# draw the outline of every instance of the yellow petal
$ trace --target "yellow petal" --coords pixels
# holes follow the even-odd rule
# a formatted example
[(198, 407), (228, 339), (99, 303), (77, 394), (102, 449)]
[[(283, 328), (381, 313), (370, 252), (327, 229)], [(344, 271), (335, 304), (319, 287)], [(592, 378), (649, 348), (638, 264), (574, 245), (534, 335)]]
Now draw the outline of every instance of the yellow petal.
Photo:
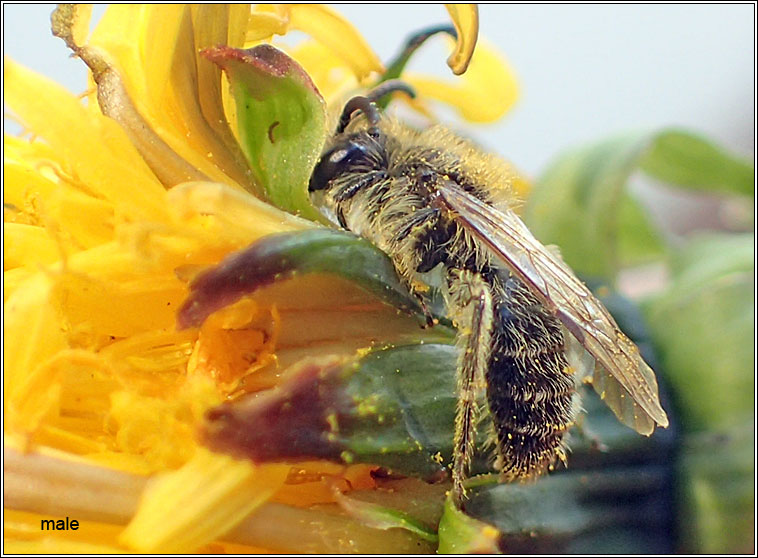
[(493, 122), (499, 119), (511, 108), (518, 98), (518, 85), (514, 74), (506, 60), (484, 41), (480, 41), (466, 73), (454, 82), (444, 81), (426, 76), (405, 74), (403, 78), (412, 85), (420, 96), (439, 100), (456, 108), (464, 118), (472, 122)]
[[(102, 451), (106, 447), (96, 439), (105, 436), (105, 420), (109, 407), (109, 394), (117, 385), (108, 376), (107, 364), (93, 353), (82, 350), (63, 350), (32, 370), (28, 371), (12, 398), (8, 401), (9, 415), (13, 418), (12, 425), (14, 430), (25, 433), (35, 433), (35, 442), (40, 443), (56, 438), (52, 446), (76, 453), (85, 453), (93, 451)], [(43, 422), (46, 435), (40, 438), (38, 430)]]
[[(48, 554), (59, 555), (67, 554), (80, 555), (98, 555), (125, 554), (127, 551), (115, 546), (93, 544), (86, 542), (65, 540), (61, 540), (61, 537), (50, 537), (36, 541), (14, 540), (6, 541), (5, 551), (11, 554), (21, 554), (44, 555)], [(52, 519), (48, 515), (43, 519)]]
[(52, 15), (52, 25), (53, 33), (64, 40), (69, 47), (91, 70), (90, 81), (95, 84), (89, 97), (90, 110), (96, 114), (100, 112), (116, 121), (128, 136), (155, 174), (164, 185), (171, 186), (182, 181), (208, 178), (175, 152), (169, 145), (157, 135), (154, 129), (137, 108), (133, 99), (128, 93), (122, 73), (103, 50), (77, 44), (74, 31), (81, 11), (76, 5), (58, 5)]
[(477, 4), (445, 4), (456, 30), (458, 37), (454, 51), (449, 58), (447, 63), (456, 75), (463, 74), (466, 70), (473, 54), (477, 41), (479, 24), (478, 9)]
[(172, 71), (181, 73), (180, 60), (189, 69), (184, 74), (186, 82), (174, 77), (172, 83), (175, 94), (183, 96), (184, 115), (194, 117), (186, 123), (196, 133), (202, 133), (204, 154), (228, 176), (248, 189), (253, 189), (247, 163), (225, 115), (222, 99), (222, 72), (219, 66), (206, 59), (198, 52), (202, 49), (222, 45), (241, 47), (244, 41), (245, 30), (250, 11), (248, 5), (210, 4), (192, 5), (191, 9), (194, 51), (190, 49), (185, 55), (176, 58)]
[(251, 196), (217, 183), (198, 182), (182, 184), (168, 193), (169, 204), (177, 219), (185, 223), (203, 215), (212, 215), (223, 223), (223, 229), (230, 239), (237, 238), (246, 238), (245, 245), (265, 235), (288, 231), (312, 228), (316, 226), (313, 222), (303, 219), (282, 211)]
[(25, 284), (36, 274), (36, 270), (33, 270), (25, 268), (15, 268), (10, 270), (5, 271), (3, 275), (3, 298), (4, 302), (21, 286)]
[(82, 520), (78, 517), (79, 527), (75, 530), (62, 530), (54, 532), (40, 529), (41, 521), (52, 519), (57, 520), (66, 518), (42, 514), (4, 509), (4, 550), (9, 553), (38, 554), (102, 554), (123, 553), (127, 551), (116, 544), (116, 538), (122, 528), (120, 526)]
[(85, 455), (89, 456), (94, 453), (104, 452), (108, 447), (106, 443), (95, 438), (99, 433), (102, 437), (102, 432), (84, 431), (80, 433), (72, 432), (69, 424), (60, 427), (49, 424), (41, 424), (35, 433), (33, 438), (35, 446), (44, 446), (57, 449), (75, 455)]
[[(105, 200), (86, 194), (75, 186), (61, 180), (56, 182), (44, 176), (41, 171), (34, 168), (31, 161), (27, 164), (18, 163), (6, 157), (4, 168), (4, 203), (11, 204), (25, 217), (28, 224), (42, 224), (52, 232), (57, 240), (64, 243), (66, 249), (84, 249), (92, 247), (112, 239), (115, 221), (113, 205)], [(35, 255), (27, 253), (30, 258), (24, 258), (27, 265), (36, 259)], [(5, 268), (11, 267), (6, 253)], [(53, 164), (53, 160), (39, 163)], [(60, 249), (57, 256), (61, 255)]]
[(282, 35), (286, 34), (288, 27), (288, 20), (275, 13), (261, 11), (259, 6), (256, 11), (251, 14), (248, 23), (248, 27), (245, 38), (246, 42), (255, 42), (264, 40), (268, 40), (274, 35)]
[(358, 88), (359, 82), (347, 64), (324, 45), (314, 40), (308, 40), (302, 42), (289, 51), (290, 55), (304, 68), (315, 84), (328, 105), (338, 103), (341, 109), (345, 101), (344, 96), (348, 91), (353, 92)]
[[(116, 439), (117, 449), (126, 454), (134, 454), (143, 457), (151, 472), (169, 470), (181, 466), (189, 460), (195, 452), (197, 447), (194, 438), (194, 425), (182, 419), (181, 412), (184, 406), (170, 399), (143, 396), (127, 391), (120, 391), (112, 395), (111, 415), (117, 429)], [(173, 393), (172, 389), (166, 392)]]
[(34, 267), (41, 264), (47, 264), (57, 261), (61, 256), (61, 249), (54, 239), (50, 237), (43, 227), (25, 224), (9, 223), (3, 223), (3, 229), (4, 267), (7, 269), (26, 265)]
[(175, 318), (174, 309), (179, 307), (186, 294), (185, 286), (176, 277), (166, 276), (148, 276), (133, 280), (128, 283), (115, 284), (104, 280), (86, 279), (71, 273), (59, 287), (65, 290), (64, 307), (68, 320), (74, 325), (81, 324), (108, 336), (123, 337), (150, 330), (173, 327)]
[(178, 471), (164, 475), (149, 486), (143, 496), (139, 510), (120, 537), (120, 541), (139, 552), (188, 552), (223, 535), (268, 499), (285, 481), (290, 469), (289, 465), (267, 465), (257, 467), (247, 461), (242, 461), (200, 449), (192, 460)]
[(25, 284), (19, 287), (9, 298), (4, 307), (4, 343), (3, 366), (4, 402), (6, 409), (6, 426), (24, 422), (24, 417), (13, 410), (21, 394), (26, 393), (31, 372), (47, 360), (67, 346), (59, 313), (52, 303), (52, 284), (49, 278), (38, 273)]
[(303, 31), (328, 48), (352, 70), (358, 80), (363, 80), (374, 72), (383, 72), (383, 66), (377, 56), (356, 29), (344, 18), (338, 13), (324, 5), (310, 4), (292, 4), (280, 6), (281, 13), (285, 13), (289, 23), (289, 29)]
[(162, 219), (166, 216), (165, 191), (116, 122), (104, 116), (92, 114), (84, 109), (77, 98), (60, 86), (6, 58), (4, 69), (4, 85), (5, 101), (26, 127), (45, 139), (70, 165), (76, 176), (90, 188), (112, 202), (115, 208), (127, 217), (133, 219)]

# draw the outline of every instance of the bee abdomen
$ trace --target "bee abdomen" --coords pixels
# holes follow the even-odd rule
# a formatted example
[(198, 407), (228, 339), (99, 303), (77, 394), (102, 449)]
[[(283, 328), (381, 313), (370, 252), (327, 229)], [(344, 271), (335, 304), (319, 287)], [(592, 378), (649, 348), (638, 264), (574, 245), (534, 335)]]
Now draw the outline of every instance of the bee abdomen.
[(558, 320), (549, 314), (515, 278), (509, 278), (501, 288), (494, 288), (497, 300), (493, 331), (493, 345), (486, 376), (488, 405), (492, 415), (502, 474), (511, 479), (534, 477), (543, 473), (563, 454), (565, 433), (574, 421), (574, 381), (564, 353), (562, 332)]

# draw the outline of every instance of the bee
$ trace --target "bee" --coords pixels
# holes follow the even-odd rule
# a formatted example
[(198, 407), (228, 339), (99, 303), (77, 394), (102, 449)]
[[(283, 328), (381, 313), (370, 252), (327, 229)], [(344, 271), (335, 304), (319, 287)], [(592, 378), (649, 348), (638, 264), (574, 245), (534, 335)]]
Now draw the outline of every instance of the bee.
[(596, 361), (592, 384), (622, 422), (648, 436), (657, 425), (665, 428), (669, 421), (659, 402), (656, 378), (632, 341), (623, 334), (610, 314), (556, 254), (538, 242), (515, 212), (508, 165), (440, 125), (418, 131), (382, 114), (376, 103), (387, 94), (398, 91), (413, 95), (409, 86), (400, 80), (386, 81), (367, 95), (354, 97), (345, 106), (335, 132), (326, 145), (309, 181), (311, 201), (333, 224), (365, 238), (387, 254), (412, 293), (423, 301), (430, 287), (441, 289), (448, 316), (457, 327), (457, 403), (452, 466), (453, 498), (461, 506), (465, 497), (464, 483), (471, 463), (480, 404), (491, 417), (497, 464), (505, 480), (529, 479), (544, 474), (559, 460), (565, 460), (567, 430), (574, 424), (579, 407), (576, 386), (581, 380), (571, 356), (579, 345)]

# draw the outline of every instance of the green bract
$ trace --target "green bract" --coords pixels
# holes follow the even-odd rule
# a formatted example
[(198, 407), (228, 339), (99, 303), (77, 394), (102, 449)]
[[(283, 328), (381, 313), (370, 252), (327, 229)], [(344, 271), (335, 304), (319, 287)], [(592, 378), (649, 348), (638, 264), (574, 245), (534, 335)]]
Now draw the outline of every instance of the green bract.
[(748, 162), (725, 151), (704, 138), (682, 130), (666, 130), (652, 136), (649, 148), (640, 162), (640, 168), (646, 173), (662, 181), (682, 187), (712, 192), (740, 194), (750, 196), (754, 195), (754, 169)]
[(451, 498), (447, 498), (444, 507), (438, 530), (439, 534), (439, 541), (438, 554), (488, 554), (499, 553), (500, 549), (498, 545), (499, 535), (498, 531), (489, 524), (474, 518), (458, 509), (453, 502)]
[(307, 186), (311, 171), (319, 156), (326, 137), (326, 110), (324, 101), (308, 75), (294, 60), (275, 48), (264, 44), (248, 50), (220, 47), (205, 50), (206, 56), (224, 69), (228, 77), (236, 106), (240, 142), (256, 180), (262, 187), (269, 201), (278, 207), (316, 220), (319, 216), (308, 201)]
[(408, 292), (398, 278), (394, 267), (386, 255), (370, 243), (349, 233), (328, 229), (311, 230), (271, 235), (228, 257), (217, 266), (197, 277), (191, 285), (192, 292), (178, 315), (179, 326), (186, 327), (199, 325), (213, 312), (271, 283), (307, 273), (322, 272), (336, 274), (354, 282), (387, 303), (409, 312), (421, 312), (418, 302)]

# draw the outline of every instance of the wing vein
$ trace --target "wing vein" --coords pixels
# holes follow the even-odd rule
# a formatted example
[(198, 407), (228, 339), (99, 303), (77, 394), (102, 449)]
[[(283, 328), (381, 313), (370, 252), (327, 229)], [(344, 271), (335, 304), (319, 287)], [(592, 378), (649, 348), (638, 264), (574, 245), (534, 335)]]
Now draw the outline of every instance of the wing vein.
[(458, 220), (465, 230), (482, 244), (529, 288), (546, 308), (557, 317), (607, 372), (610, 379), (618, 384), (632, 399), (632, 418), (628, 416), (623, 394), (619, 403), (608, 403), (623, 423), (641, 431), (647, 423), (635, 415), (638, 407), (663, 428), (668, 425), (668, 419), (658, 400), (658, 388), (654, 373), (642, 358), (635, 344), (621, 332), (614, 319), (602, 304), (562, 261), (541, 244), (515, 214), (507, 210), (502, 212), (463, 190), (453, 181), (441, 185), (437, 192), (447, 211)]

